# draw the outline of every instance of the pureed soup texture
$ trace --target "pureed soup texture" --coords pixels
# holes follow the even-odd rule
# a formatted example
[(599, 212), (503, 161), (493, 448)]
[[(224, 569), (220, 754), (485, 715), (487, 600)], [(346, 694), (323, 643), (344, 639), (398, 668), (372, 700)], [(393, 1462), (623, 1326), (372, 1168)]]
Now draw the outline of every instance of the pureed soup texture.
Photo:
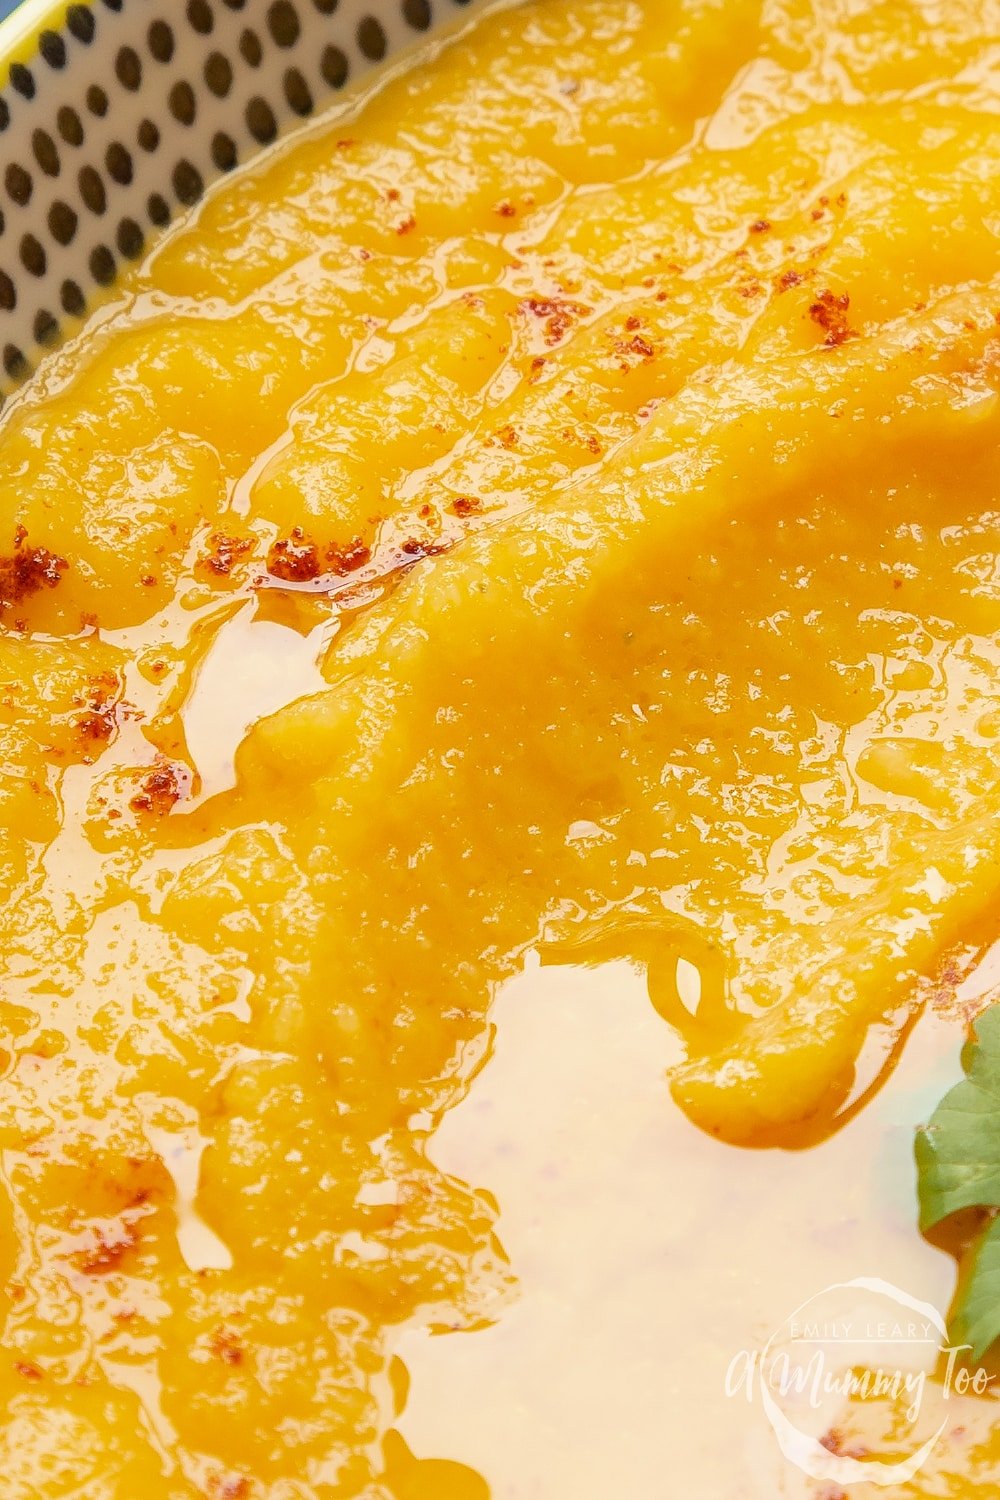
[[(2, 1493), (6, 1500), (376, 1497), (428, 1500), (608, 1495), (743, 1497), (775, 1456), (767, 1494), (840, 1495), (783, 1460), (761, 1412), (722, 1390), (730, 1357), (838, 1274), (898, 1275), (947, 1310), (955, 1262), (918, 1237), (912, 1132), (956, 1075), (958, 1051), (985, 993), (966, 979), (997, 932), (1000, 697), (998, 5), (981, 1), (534, 0), (501, 10), (213, 193), (5, 412), (0, 440), (0, 671), (2, 959)], [(1000, 1461), (991, 1394), (951, 1402), (946, 1431), (916, 1478), (880, 1495), (994, 1494)], [(467, 1178), (434, 1154), (449, 1122), (487, 1098), (505, 1046), (516, 1098)], [(906, 1452), (900, 1403), (888, 1398), (825, 1433), (830, 1454)], [(504, 1163), (541, 1141), (549, 1128), (517, 1252), (516, 1170), (505, 1221)], [(439, 1389), (423, 1439), (417, 1422), (423, 1358)], [(554, 1336), (531, 1335), (530, 1307), (562, 1307)]]

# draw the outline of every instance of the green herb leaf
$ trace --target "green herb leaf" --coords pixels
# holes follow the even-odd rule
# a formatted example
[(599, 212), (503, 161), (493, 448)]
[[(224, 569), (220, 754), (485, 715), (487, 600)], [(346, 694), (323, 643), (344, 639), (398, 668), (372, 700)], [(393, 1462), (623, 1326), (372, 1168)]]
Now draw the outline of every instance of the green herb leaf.
[[(983, 1012), (975, 1024), (975, 1034), (963, 1051), (962, 1064), (967, 1076), (946, 1095), (928, 1123), (917, 1133), (916, 1146), (921, 1230), (928, 1231), (961, 1209), (1000, 1210), (1000, 1003)], [(952, 1333), (958, 1343), (971, 1344), (973, 1359), (979, 1359), (1000, 1336), (1000, 1219), (990, 1219), (974, 1246), (966, 1274), (962, 1277), (952, 1315)]]
[(992, 1219), (978, 1242), (958, 1296), (951, 1321), (951, 1333), (956, 1345), (971, 1345), (973, 1360), (979, 1360), (1000, 1336), (1000, 1218)]

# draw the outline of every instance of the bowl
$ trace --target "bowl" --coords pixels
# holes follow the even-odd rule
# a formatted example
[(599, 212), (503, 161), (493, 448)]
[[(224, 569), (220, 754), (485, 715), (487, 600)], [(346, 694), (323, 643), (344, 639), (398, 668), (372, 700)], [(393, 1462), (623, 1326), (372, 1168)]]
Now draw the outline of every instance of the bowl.
[(32, 370), (44, 350), (58, 341), (67, 319), (76, 321), (176, 216), (197, 203), (211, 182), (253, 157), (400, 50), (482, 6), (482, 0), (119, 0), (52, 5), (49, 0), (26, 0), (0, 27), (0, 268), (0, 399)]

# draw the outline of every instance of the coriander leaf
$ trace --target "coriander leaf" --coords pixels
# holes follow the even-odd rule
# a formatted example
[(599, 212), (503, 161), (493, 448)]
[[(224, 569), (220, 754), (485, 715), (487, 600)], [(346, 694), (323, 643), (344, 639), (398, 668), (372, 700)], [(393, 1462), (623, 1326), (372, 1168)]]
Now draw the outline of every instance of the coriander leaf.
[(916, 1142), (921, 1229), (926, 1231), (960, 1209), (972, 1207), (1000, 1207), (1000, 1003), (984, 1012), (976, 1021), (974, 1038), (963, 1049), (962, 1064), (968, 1077), (951, 1089), (936, 1109), (928, 1125), (918, 1131)]
[(1000, 1218), (993, 1218), (981, 1236), (958, 1292), (951, 1320), (951, 1333), (956, 1345), (971, 1345), (972, 1359), (977, 1362), (1000, 1337)]
[[(962, 1063), (967, 1078), (951, 1089), (934, 1112), (928, 1125), (918, 1131), (915, 1145), (921, 1228), (925, 1233), (961, 1209), (1000, 1210), (1000, 1003), (989, 1008), (976, 1020), (973, 1037), (963, 1050)], [(973, 1359), (979, 1359), (1000, 1337), (1000, 1218), (991, 1217), (979, 1234), (960, 1281), (951, 1317), (951, 1331), (956, 1343), (971, 1345)]]

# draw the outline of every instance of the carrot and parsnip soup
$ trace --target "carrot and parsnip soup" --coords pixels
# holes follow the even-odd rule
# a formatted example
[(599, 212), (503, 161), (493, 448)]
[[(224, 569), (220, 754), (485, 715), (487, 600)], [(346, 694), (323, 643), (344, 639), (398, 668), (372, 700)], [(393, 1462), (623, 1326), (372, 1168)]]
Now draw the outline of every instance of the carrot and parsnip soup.
[[(0, 432), (1, 1285), (0, 1490), (6, 1500), (269, 1500), (636, 1496), (742, 1500), (773, 1459), (763, 1494), (836, 1495), (783, 1461), (759, 1413), (722, 1390), (732, 1354), (828, 1281), (871, 1270), (946, 1307), (953, 1262), (917, 1236), (911, 1133), (953, 1079), (966, 1024), (991, 997), (974, 966), (998, 932), (1000, 788), (1000, 93), (993, 0), (530, 0), (495, 11), (218, 187), (7, 407)], [(881, 1494), (967, 1496), (1000, 1486), (992, 1394), (965, 1394), (920, 1474)], [(825, 1434), (831, 1453), (898, 1448), (900, 1405), (889, 1398)]]

